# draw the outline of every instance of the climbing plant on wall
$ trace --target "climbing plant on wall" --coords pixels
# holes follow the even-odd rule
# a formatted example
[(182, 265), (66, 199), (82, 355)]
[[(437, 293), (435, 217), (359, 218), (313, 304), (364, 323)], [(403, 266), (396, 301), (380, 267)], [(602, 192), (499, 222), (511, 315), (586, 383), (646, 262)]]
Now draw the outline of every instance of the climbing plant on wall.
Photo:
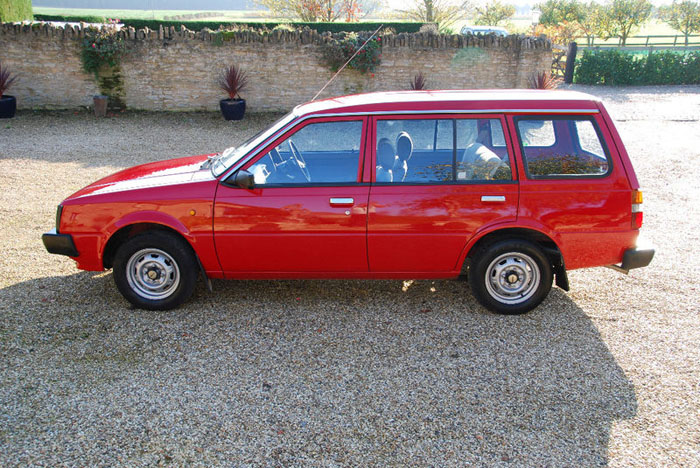
[[(322, 52), (323, 58), (327, 65), (335, 72), (360, 49), (371, 33), (339, 33), (330, 40), (322, 45)], [(373, 37), (359, 52), (350, 62), (347, 68), (357, 70), (362, 73), (373, 72), (380, 63), (381, 59), (381, 37)]]
[(116, 25), (119, 20), (109, 20), (108, 24), (101, 28), (90, 27), (86, 29), (81, 42), (81, 57), (83, 68), (86, 72), (95, 75), (101, 93), (109, 97), (109, 108), (118, 109), (125, 107), (123, 100), (123, 81), (121, 77), (120, 68), (121, 59), (127, 51), (126, 43), (119, 33)]

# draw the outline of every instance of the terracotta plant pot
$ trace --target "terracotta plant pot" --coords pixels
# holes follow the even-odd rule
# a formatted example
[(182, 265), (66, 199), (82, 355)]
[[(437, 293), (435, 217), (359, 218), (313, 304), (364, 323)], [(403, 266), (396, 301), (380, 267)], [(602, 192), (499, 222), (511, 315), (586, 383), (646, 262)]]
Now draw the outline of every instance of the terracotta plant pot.
[(96, 117), (105, 117), (106, 115), (108, 100), (108, 96), (102, 95), (97, 95), (93, 97), (94, 105), (94, 112)]
[(0, 99), (0, 118), (11, 118), (15, 116), (16, 110), (16, 99), (14, 96), (4, 95)]
[(240, 120), (244, 117), (246, 106), (246, 101), (243, 99), (224, 99), (220, 101), (220, 107), (222, 114), (226, 120)]

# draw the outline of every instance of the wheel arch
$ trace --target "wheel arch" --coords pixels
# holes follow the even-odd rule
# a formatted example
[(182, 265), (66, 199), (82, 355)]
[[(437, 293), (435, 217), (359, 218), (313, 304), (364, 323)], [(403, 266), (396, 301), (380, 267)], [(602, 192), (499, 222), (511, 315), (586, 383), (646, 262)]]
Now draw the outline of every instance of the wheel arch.
[(522, 227), (508, 226), (506, 227), (499, 227), (486, 231), (480, 233), (471, 240), (465, 248), (465, 252), (463, 254), (461, 276), (468, 275), (469, 264), (474, 256), (485, 247), (499, 241), (507, 239), (522, 239), (530, 241), (540, 247), (551, 263), (556, 279), (556, 285), (565, 291), (569, 290), (568, 276), (567, 276), (563, 254), (559, 245), (552, 237), (543, 231), (530, 227)]
[(170, 233), (183, 240), (189, 247), (200, 265), (201, 265), (196, 251), (193, 247), (189, 238), (174, 228), (165, 224), (150, 222), (135, 222), (120, 227), (110, 236), (106, 243), (102, 253), (102, 261), (104, 269), (108, 269), (113, 266), (114, 256), (121, 245), (127, 240), (141, 233), (149, 231), (161, 231)]

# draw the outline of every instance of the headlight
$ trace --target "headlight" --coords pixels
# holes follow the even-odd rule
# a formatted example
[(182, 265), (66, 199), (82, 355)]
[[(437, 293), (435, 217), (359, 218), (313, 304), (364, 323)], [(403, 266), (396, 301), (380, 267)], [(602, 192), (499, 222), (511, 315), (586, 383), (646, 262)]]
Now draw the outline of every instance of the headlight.
[(56, 215), (56, 233), (59, 233), (60, 222), (62, 213), (63, 207), (60, 203), (57, 208)]

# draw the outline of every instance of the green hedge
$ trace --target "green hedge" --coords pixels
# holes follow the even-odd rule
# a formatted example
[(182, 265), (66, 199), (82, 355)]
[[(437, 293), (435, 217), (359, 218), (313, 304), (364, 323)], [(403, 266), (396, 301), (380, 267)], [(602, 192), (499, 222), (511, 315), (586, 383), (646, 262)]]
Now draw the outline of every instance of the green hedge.
[(5, 22), (13, 22), (27, 20), (32, 20), (32, 4), (31, 0), (0, 0), (0, 23)]
[[(236, 26), (260, 29), (265, 28), (271, 29), (280, 24), (288, 24), (294, 27), (302, 28), (306, 26), (319, 32), (347, 32), (374, 31), (381, 25), (394, 29), (397, 33), (406, 32), (417, 32), (424, 23), (406, 22), (363, 22), (355, 23), (337, 22), (325, 23), (293, 22), (289, 23), (271, 22), (233, 22), (211, 21), (189, 21), (167, 20), (135, 19), (121, 18), (119, 22), (137, 29), (149, 28), (157, 31), (161, 25), (165, 28), (173, 26), (179, 29), (181, 24), (191, 31), (199, 31), (205, 28), (216, 30), (221, 26)], [(34, 16), (37, 21), (90, 22), (103, 22), (106, 18), (93, 16), (74, 16), (44, 15), (38, 14)]]
[(76, 16), (53, 15), (35, 14), (33, 18), (37, 21), (50, 21), (67, 22), (78, 23), (82, 22), (91, 23), (101, 23), (105, 22), (105, 18), (101, 16), (92, 16), (88, 15)]
[(700, 84), (700, 52), (682, 53), (677, 53), (670, 51), (651, 52), (647, 55), (638, 55), (614, 49), (599, 51), (585, 50), (582, 57), (577, 61), (574, 82), (582, 84), (625, 85), (695, 84)]

